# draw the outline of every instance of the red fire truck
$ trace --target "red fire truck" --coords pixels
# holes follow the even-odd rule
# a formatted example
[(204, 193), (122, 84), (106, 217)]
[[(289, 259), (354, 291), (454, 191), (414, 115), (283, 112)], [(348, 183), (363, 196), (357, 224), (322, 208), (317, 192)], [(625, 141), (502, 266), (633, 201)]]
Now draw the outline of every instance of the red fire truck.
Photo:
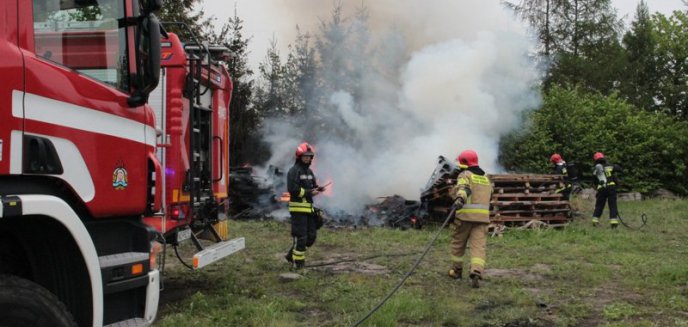
[(1, 0), (0, 9), (0, 146), (0, 326), (99, 326), (104, 325), (137, 326), (150, 324), (156, 316), (159, 294), (159, 273), (156, 267), (156, 231), (143, 223), (143, 218), (161, 210), (162, 171), (156, 152), (156, 132), (154, 111), (146, 104), (149, 93), (157, 86), (160, 72), (160, 26), (151, 12), (160, 8), (161, 0)]
[[(146, 218), (145, 222), (165, 234), (166, 244), (173, 245), (179, 259), (188, 266), (197, 269), (230, 255), (244, 248), (244, 238), (228, 239), (227, 211), (228, 177), (229, 106), (232, 89), (232, 83), (228, 72), (221, 60), (228, 61), (230, 50), (224, 47), (204, 45), (195, 36), (190, 42), (182, 43), (176, 34), (167, 32), (167, 37), (161, 40), (161, 82), (150, 95), (149, 102), (156, 112), (158, 134), (158, 157), (165, 172), (162, 181), (163, 198), (162, 212)], [(195, 253), (191, 264), (184, 262), (177, 250), (177, 245), (186, 240), (191, 240), (199, 252)], [(204, 238), (217, 242), (205, 248), (198, 238)]]

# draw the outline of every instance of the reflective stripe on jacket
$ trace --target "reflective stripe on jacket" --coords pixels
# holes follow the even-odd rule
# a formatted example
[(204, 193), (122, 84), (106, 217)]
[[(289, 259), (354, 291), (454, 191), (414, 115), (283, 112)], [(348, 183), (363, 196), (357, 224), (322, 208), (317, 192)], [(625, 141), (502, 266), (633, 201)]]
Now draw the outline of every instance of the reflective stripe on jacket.
[(456, 190), (456, 197), (460, 197), (464, 199), (464, 206), (456, 211), (456, 219), (465, 221), (489, 223), (489, 209), (492, 191), (491, 183), (486, 175), (478, 175), (468, 170), (464, 170), (458, 175)]
[(289, 202), (288, 205), (289, 212), (310, 213), (308, 214), (314, 213), (313, 204), (308, 202)]

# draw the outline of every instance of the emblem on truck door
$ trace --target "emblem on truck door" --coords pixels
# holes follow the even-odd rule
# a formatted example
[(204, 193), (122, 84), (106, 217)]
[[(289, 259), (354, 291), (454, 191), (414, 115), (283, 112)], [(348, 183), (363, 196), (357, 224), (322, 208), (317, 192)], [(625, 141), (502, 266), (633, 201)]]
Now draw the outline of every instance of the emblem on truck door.
[(123, 163), (119, 163), (113, 173), (112, 177), (113, 183), (112, 185), (115, 190), (124, 190), (128, 185), (128, 178), (126, 169), (124, 167)]

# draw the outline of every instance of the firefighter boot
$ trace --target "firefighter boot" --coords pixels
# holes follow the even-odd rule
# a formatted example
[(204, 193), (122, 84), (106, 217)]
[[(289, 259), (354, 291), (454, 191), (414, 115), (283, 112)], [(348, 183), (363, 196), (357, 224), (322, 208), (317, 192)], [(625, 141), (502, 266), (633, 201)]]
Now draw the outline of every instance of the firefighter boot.
[(480, 286), (480, 282), (478, 281), (482, 278), (481, 277), (480, 273), (476, 272), (471, 272), (469, 276), (471, 280), (471, 286), (474, 288), (479, 288)]
[(453, 266), (448, 272), (449, 277), (456, 280), (461, 280), (462, 278), (462, 267)]
[(593, 217), (592, 219), (592, 223), (595, 228), (599, 223), (599, 218), (597, 217)]
[(294, 269), (297, 270), (303, 269), (305, 266), (305, 260), (294, 260)]
[(285, 258), (289, 263), (293, 263), (292, 252), (293, 249), (291, 247), (289, 250), (284, 257), (285, 257)]

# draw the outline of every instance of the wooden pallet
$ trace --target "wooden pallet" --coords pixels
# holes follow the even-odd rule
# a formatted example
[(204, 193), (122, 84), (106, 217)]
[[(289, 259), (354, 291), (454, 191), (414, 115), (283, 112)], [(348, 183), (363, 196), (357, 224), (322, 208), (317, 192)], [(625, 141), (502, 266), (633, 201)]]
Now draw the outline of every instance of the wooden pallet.
[(494, 190), (491, 202), (491, 222), (498, 224), (520, 225), (535, 220), (550, 224), (559, 224), (568, 222), (570, 218), (570, 204), (561, 194), (554, 191), (564, 186), (563, 176), (555, 175), (514, 175), (490, 175)]
[[(517, 174), (500, 174), (498, 175), (489, 175), (493, 188), (493, 193), (490, 205), (490, 217), (493, 224), (511, 225), (521, 225), (534, 220), (541, 221), (548, 224), (561, 224), (569, 221), (571, 209), (569, 203), (561, 194), (554, 191), (563, 187), (564, 183), (562, 176), (557, 175)], [(457, 176), (441, 172), (421, 195), (421, 199), (427, 203), (428, 212), (437, 220), (448, 215), (453, 201), (451, 192), (453, 185), (447, 183), (447, 179), (455, 178)]]

